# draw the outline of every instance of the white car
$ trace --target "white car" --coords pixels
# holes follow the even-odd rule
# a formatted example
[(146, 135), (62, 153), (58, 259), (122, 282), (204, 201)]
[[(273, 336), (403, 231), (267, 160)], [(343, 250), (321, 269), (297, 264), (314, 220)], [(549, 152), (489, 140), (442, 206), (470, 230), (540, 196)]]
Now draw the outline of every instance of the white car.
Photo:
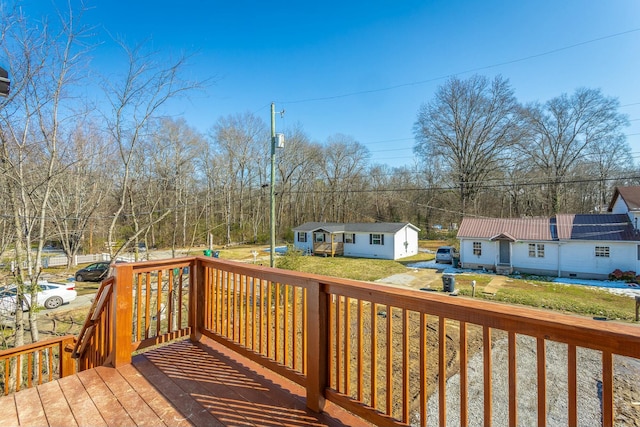
[[(44, 281), (38, 282), (38, 290), (35, 303), (47, 309), (53, 309), (70, 302), (76, 299), (77, 295), (74, 282), (66, 283), (59, 283)], [(10, 314), (15, 313), (17, 304), (16, 297), (16, 285), (12, 285), (0, 289), (0, 313), (5, 314)], [(27, 301), (23, 303), (23, 311), (29, 310), (29, 297), (31, 290), (31, 285), (25, 285), (24, 291)]]

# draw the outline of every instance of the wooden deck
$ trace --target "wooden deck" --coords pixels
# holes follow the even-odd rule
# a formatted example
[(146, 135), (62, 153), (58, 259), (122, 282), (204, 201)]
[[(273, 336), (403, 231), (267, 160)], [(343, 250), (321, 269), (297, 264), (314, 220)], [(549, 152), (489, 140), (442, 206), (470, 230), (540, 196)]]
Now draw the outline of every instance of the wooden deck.
[(304, 389), (204, 337), (202, 342), (180, 341), (134, 356), (132, 364), (119, 368), (99, 367), (0, 398), (0, 426), (162, 426), (340, 426), (369, 425), (352, 414), (328, 403), (324, 413), (317, 414), (305, 408)]

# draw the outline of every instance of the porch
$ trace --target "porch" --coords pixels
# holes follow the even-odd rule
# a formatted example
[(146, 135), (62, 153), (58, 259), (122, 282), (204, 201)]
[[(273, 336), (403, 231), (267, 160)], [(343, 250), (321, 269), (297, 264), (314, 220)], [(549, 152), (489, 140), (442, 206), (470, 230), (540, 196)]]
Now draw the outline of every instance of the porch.
[(313, 248), (313, 254), (320, 256), (331, 257), (344, 255), (344, 244), (341, 242), (322, 242), (320, 243), (314, 243)]
[[(640, 329), (635, 325), (589, 319), (545, 311), (398, 288), (232, 262), (207, 256), (115, 265), (115, 276), (103, 281), (84, 326), (72, 345), (68, 339), (0, 352), (0, 382), (6, 394), (23, 390), (0, 399), (0, 412), (13, 406), (15, 417), (42, 420), (39, 409), (29, 409), (28, 402), (39, 397), (48, 424), (64, 424), (55, 417), (74, 412), (70, 405), (58, 407), (50, 392), (90, 378), (98, 384), (93, 402), (117, 402), (122, 407), (116, 411), (134, 420), (136, 407), (154, 409), (138, 424), (155, 424), (156, 417), (170, 425), (190, 416), (189, 423), (208, 426), (214, 417), (220, 425), (280, 423), (272, 418), (251, 420), (254, 413), (266, 418), (288, 407), (311, 424), (362, 425), (357, 416), (377, 425), (444, 425), (455, 416), (461, 425), (524, 424), (544, 425), (557, 423), (557, 413), (567, 425), (578, 425), (578, 414), (583, 417), (583, 402), (596, 402), (587, 408), (606, 426), (614, 425), (623, 416), (634, 413), (633, 402), (640, 398), (621, 399), (619, 393), (629, 391), (619, 381), (627, 371), (626, 360), (640, 364)], [(278, 384), (276, 377), (290, 385), (275, 387), (276, 399), (265, 401), (260, 388)], [(588, 354), (591, 370), (585, 370), (584, 355)], [(561, 374), (550, 368), (561, 362)], [(79, 375), (72, 377), (74, 364), (74, 358)], [(80, 425), (94, 425), (90, 421), (75, 421)], [(346, 411), (336, 413), (334, 404)]]

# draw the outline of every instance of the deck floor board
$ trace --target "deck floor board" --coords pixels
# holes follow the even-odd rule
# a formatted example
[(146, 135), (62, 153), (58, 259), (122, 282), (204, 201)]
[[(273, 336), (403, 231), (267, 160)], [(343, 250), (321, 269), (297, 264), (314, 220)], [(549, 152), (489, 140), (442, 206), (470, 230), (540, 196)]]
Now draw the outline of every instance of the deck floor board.
[(0, 426), (13, 426), (19, 424), (15, 399), (13, 395), (9, 395), (2, 398), (0, 398)]
[(332, 427), (369, 425), (358, 417), (329, 403), (324, 413), (318, 414), (306, 409), (303, 388), (209, 339), (203, 338), (202, 342), (177, 341), (134, 356), (131, 364), (117, 368), (103, 367), (87, 370), (65, 378), (0, 398), (0, 426), (58, 426), (62, 425), (95, 426), (199, 426)]
[(53, 381), (41, 385), (37, 387), (39, 397), (43, 407), (47, 421), (51, 425), (66, 426), (70, 427), (77, 426), (77, 423), (69, 405), (68, 404), (57, 381)]
[(105, 421), (77, 375), (73, 375), (61, 379), (57, 381), (65, 398), (66, 402), (70, 408), (78, 425), (101, 427), (107, 425)]

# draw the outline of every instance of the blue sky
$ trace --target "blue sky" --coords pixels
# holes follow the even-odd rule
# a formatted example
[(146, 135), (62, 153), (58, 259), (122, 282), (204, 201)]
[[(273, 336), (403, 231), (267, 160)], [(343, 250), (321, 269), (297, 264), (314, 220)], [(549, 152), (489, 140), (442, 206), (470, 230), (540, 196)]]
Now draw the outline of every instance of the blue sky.
[[(104, 42), (93, 52), (95, 64), (103, 67), (116, 66), (112, 60), (114, 49), (107, 32), (125, 39), (130, 45), (146, 40), (156, 49), (166, 53), (196, 52), (189, 69), (197, 79), (214, 78), (215, 84), (171, 112), (205, 133), (220, 116), (250, 111), (270, 121), (269, 104), (275, 101), (277, 110), (286, 109), (285, 117), (276, 119), (278, 131), (299, 123), (314, 141), (322, 142), (335, 133), (350, 135), (371, 150), (371, 163), (382, 163), (394, 167), (413, 163), (413, 125), (420, 104), (431, 100), (437, 87), (453, 74), (464, 78), (476, 73), (492, 77), (498, 74), (509, 79), (520, 102), (544, 101), (580, 87), (600, 88), (605, 95), (617, 97), (631, 124), (625, 131), (636, 161), (640, 160), (640, 0), (441, 1), (413, 0), (377, 1), (242, 1), (166, 0), (110, 1), (85, 0), (92, 8), (83, 21), (96, 27), (96, 35)], [(50, 2), (43, 0), (23, 1), (25, 13), (36, 17), (51, 12)]]

